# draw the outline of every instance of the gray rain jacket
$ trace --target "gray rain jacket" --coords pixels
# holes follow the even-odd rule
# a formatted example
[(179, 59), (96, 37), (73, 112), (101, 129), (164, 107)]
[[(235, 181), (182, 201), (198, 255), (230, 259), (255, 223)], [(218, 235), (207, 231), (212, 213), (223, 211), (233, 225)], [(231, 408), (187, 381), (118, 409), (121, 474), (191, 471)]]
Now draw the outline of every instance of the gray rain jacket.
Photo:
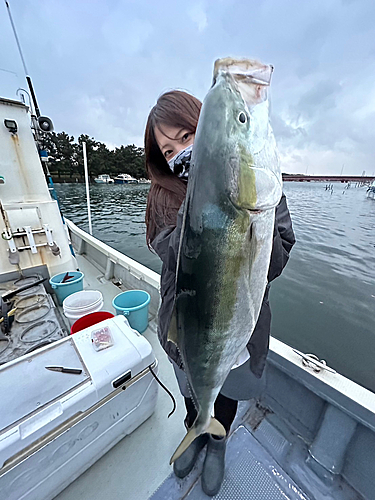
[[(288, 260), (290, 251), (295, 242), (294, 233), (285, 195), (283, 194), (275, 213), (275, 223), (272, 252), (268, 277), (268, 283), (257, 323), (247, 347), (250, 354), (250, 369), (257, 378), (261, 377), (265, 364), (269, 346), (269, 342), (271, 318), (271, 313), (268, 299), (270, 282), (280, 275)], [(178, 213), (177, 226), (168, 226), (161, 231), (150, 244), (163, 262), (161, 276), (161, 304), (158, 314), (158, 335), (161, 345), (171, 359), (176, 362), (179, 367), (183, 369), (182, 360), (175, 344), (167, 339), (169, 326), (174, 304), (175, 290), (176, 267), (183, 213), (184, 202)]]

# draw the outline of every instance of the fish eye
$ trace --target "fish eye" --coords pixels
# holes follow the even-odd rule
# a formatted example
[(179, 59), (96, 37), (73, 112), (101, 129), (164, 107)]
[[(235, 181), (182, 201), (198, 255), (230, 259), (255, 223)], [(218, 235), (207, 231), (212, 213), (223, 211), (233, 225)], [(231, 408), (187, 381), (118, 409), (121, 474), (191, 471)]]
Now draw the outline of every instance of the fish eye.
[(244, 112), (240, 112), (238, 118), (238, 120), (242, 123), (246, 123), (247, 119), (247, 117), (245, 113)]

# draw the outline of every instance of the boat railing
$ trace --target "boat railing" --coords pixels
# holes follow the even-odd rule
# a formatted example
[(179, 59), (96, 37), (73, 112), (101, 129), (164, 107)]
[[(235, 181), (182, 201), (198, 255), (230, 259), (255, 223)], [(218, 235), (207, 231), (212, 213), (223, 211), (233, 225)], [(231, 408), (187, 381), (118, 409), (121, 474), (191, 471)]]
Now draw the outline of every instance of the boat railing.
[[(326, 402), (340, 407), (346, 414), (351, 415), (366, 426), (375, 431), (375, 394), (344, 376), (328, 368), (317, 371), (315, 365), (311, 363), (304, 363), (304, 358), (289, 346), (271, 336), (270, 343), (270, 350), (268, 358), (269, 364), (282, 371), (289, 377), (293, 378), (312, 392), (316, 392), (317, 384), (321, 383), (321, 392)], [(120, 279), (129, 286), (136, 288), (143, 288), (151, 294), (151, 307), (156, 313), (160, 300), (159, 292), (160, 282), (160, 275), (108, 246), (77, 227), (70, 221), (66, 221), (71, 233), (73, 245), (79, 254), (85, 254), (98, 268), (102, 270), (106, 279)]]
[(322, 369), (318, 371), (314, 365), (304, 363), (304, 359), (294, 349), (271, 336), (270, 343), (270, 350), (268, 358), (268, 363), (286, 374), (290, 385), (290, 379), (294, 379), (298, 385), (304, 386), (307, 390), (319, 395), (323, 400), (339, 409), (346, 414), (352, 417), (354, 420), (375, 431), (375, 394), (362, 386), (331, 369)]
[(83, 255), (103, 273), (105, 279), (110, 280), (124, 289), (141, 289), (146, 291), (151, 295), (150, 310), (155, 314), (159, 306), (160, 296), (159, 290), (160, 288), (160, 275), (148, 268), (97, 239), (78, 227), (71, 221), (66, 218), (66, 223), (69, 229), (72, 243), (74, 248), (79, 255)]

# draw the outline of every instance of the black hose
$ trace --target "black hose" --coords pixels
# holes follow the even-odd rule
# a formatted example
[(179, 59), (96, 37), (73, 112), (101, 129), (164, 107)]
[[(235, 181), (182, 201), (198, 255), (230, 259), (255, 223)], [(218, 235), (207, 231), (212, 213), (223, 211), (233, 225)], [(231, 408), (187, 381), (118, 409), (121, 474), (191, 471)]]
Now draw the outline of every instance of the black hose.
[(38, 349), (47, 345), (49, 345), (53, 343), (51, 340), (45, 340), (47, 341), (43, 341), (27, 350), (24, 354), (27, 354), (32, 352)]
[(169, 413), (168, 418), (175, 412), (176, 408), (176, 402), (172, 394), (166, 387), (159, 379), (152, 369), (150, 365), (149, 368), (149, 369), (152, 374), (157, 381), (161, 386), (168, 394), (171, 398), (173, 402), (173, 406), (174, 404), (172, 411)]

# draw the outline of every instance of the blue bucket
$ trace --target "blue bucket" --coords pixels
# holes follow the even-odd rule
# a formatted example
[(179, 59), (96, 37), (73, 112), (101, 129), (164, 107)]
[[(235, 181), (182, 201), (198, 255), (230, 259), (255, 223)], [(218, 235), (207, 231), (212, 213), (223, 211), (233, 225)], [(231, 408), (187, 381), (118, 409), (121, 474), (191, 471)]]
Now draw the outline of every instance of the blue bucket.
[(150, 295), (146, 292), (141, 290), (131, 290), (120, 293), (113, 299), (112, 304), (116, 312), (116, 316), (122, 314), (126, 316), (131, 327), (141, 333), (142, 333), (147, 329), (148, 323), (148, 312), (150, 299)]
[(57, 297), (59, 305), (61, 305), (66, 297), (76, 292), (83, 290), (83, 282), (84, 274), (79, 271), (69, 271), (69, 275), (74, 277), (65, 283), (61, 283), (66, 274), (66, 272), (61, 273), (54, 276), (49, 280), (49, 282)]

